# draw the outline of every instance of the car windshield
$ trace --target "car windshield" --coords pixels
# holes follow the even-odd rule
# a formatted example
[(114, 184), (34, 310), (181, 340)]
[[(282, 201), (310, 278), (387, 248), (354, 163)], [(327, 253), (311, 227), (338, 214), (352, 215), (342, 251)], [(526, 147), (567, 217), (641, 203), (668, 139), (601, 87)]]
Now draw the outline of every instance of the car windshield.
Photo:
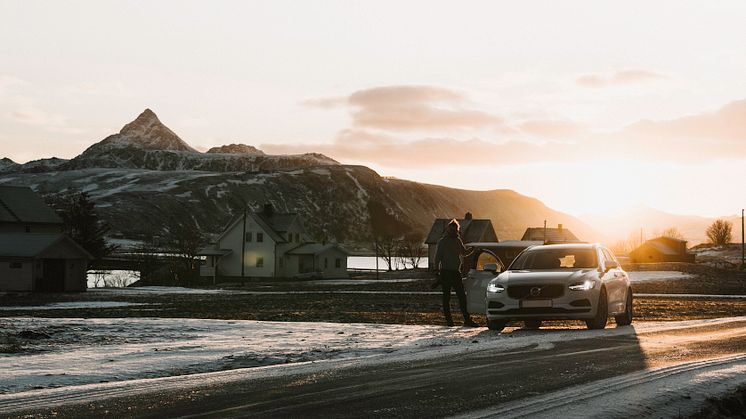
[(512, 270), (551, 269), (564, 269), (595, 268), (597, 265), (595, 248), (552, 248), (550, 249), (542, 249), (530, 250), (523, 253), (514, 261), (510, 268)]

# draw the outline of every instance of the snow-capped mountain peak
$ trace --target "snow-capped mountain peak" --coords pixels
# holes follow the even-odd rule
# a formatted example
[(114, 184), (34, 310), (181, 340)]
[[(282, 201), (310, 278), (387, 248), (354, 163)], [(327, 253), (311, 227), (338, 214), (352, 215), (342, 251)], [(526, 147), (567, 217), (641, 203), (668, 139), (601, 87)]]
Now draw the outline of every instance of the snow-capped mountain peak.
[(132, 146), (149, 150), (161, 150), (188, 151), (197, 152), (160, 121), (155, 113), (149, 109), (145, 109), (135, 120), (127, 124), (120, 130), (119, 134), (109, 137), (113, 139), (112, 143), (123, 146)]

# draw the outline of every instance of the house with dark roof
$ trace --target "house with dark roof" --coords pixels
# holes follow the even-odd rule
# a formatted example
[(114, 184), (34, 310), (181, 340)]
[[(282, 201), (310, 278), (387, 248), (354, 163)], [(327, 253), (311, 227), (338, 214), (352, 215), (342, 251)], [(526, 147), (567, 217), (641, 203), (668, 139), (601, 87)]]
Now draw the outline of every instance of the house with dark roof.
[(695, 255), (687, 251), (686, 241), (669, 237), (661, 236), (647, 241), (629, 253), (629, 259), (631, 263), (677, 262), (695, 263)]
[(29, 187), (11, 186), (0, 185), (0, 233), (39, 233), (50, 234), (61, 233), (63, 228), (63, 221), (51, 208), (47, 206), (43, 199)]
[(562, 224), (558, 224), (558, 228), (539, 227), (531, 228), (527, 228), (521, 240), (524, 241), (540, 241), (548, 244), (571, 243), (575, 243), (582, 242), (568, 229), (564, 228)]
[(41, 197), (30, 188), (1, 185), (0, 190), (0, 291), (25, 292), (50, 292), (83, 291), (87, 290), (87, 264), (93, 257), (73, 240), (62, 233), (63, 221), (51, 208), (46, 205)]
[[(490, 219), (474, 219), (471, 213), (467, 212), (462, 219), (458, 219), (460, 226), (460, 232), (461, 238), (464, 243), (479, 242), (499, 242), (493, 226)], [(451, 220), (450, 218), (440, 218), (435, 220), (425, 241), (428, 246), (428, 264), (430, 269), (434, 269), (433, 265), (435, 257), (438, 242), (445, 234), (447, 226)]]
[(87, 291), (87, 265), (89, 260), (93, 259), (92, 255), (67, 236), (60, 233), (55, 234), (17, 233), (0, 233), (0, 291), (31, 292), (56, 292)]
[(324, 277), (345, 277), (347, 273), (347, 252), (336, 244), (324, 244), (314, 243), (309, 237), (299, 214), (276, 212), (271, 204), (266, 204), (260, 212), (247, 211), (234, 217), (228, 224), (215, 243), (201, 250), (199, 255), (206, 256), (206, 261), (200, 271), (201, 277), (214, 278), (258, 278), (275, 277), (288, 278), (306, 275)]

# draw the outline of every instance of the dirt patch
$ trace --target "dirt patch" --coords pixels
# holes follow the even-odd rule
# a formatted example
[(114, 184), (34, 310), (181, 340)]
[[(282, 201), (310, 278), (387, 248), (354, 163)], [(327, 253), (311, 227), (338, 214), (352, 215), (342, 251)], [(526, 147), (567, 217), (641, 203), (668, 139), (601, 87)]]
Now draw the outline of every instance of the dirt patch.
[(706, 407), (695, 414), (687, 417), (690, 419), (708, 419), (731, 418), (746, 418), (746, 385), (742, 385), (730, 393), (718, 398), (708, 398)]

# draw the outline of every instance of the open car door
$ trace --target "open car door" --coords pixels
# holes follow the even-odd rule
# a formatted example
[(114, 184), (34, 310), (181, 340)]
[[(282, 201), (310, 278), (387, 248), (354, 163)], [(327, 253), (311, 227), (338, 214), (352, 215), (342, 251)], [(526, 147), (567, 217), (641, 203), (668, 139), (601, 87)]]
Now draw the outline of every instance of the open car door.
[(477, 314), (484, 315), (486, 312), (486, 290), (488, 283), (504, 270), (504, 266), (501, 260), (492, 252), (482, 248), (475, 257), (475, 262), (474, 267), (470, 269), (464, 282), (464, 286), (467, 299), (467, 309), (470, 314)]

